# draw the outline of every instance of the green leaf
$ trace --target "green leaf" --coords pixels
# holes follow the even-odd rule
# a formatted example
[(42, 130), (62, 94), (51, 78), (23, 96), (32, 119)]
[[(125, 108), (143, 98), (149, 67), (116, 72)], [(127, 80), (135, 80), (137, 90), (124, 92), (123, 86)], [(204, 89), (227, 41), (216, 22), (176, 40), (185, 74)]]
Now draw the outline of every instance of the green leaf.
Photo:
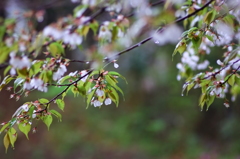
[(18, 124), (18, 126), (19, 130), (25, 134), (27, 139), (29, 139), (28, 136), (29, 131), (31, 130), (31, 125), (27, 122), (29, 121), (24, 120), (22, 121)]
[(46, 115), (42, 117), (43, 122), (45, 123), (48, 129), (48, 131), (53, 120), (52, 115)]
[(60, 110), (61, 109), (63, 112), (64, 110), (65, 104), (63, 100), (61, 99), (57, 99), (56, 102)]
[(68, 75), (67, 75), (65, 76), (64, 76), (60, 79), (59, 79), (57, 83), (61, 84), (66, 80), (72, 77)]
[(10, 52), (9, 52), (8, 48), (2, 47), (0, 47), (0, 64), (4, 63), (4, 61), (5, 63), (7, 59)]
[(38, 103), (44, 104), (49, 103), (49, 100), (45, 99), (46, 98), (42, 98), (38, 100), (40, 102)]
[(119, 88), (116, 84), (117, 82), (115, 78), (111, 76), (107, 75), (105, 75), (105, 78), (107, 82), (108, 83), (123, 95), (124, 95), (123, 90), (122, 92), (121, 88)]
[(54, 42), (50, 44), (48, 48), (48, 49), (52, 56), (56, 57), (58, 55), (64, 54), (64, 49), (61, 44), (58, 43), (58, 42)]
[(87, 96), (87, 109), (89, 105), (90, 104), (93, 97), (95, 93), (96, 89), (93, 89)]
[[(80, 5), (78, 6), (73, 10), (74, 14), (75, 17), (79, 17), (80, 16), (87, 10), (88, 6), (89, 5)], [(76, 15), (80, 13), (83, 13), (79, 15)]]
[(114, 88), (110, 88), (110, 90), (109, 94), (108, 94), (111, 99), (116, 105), (118, 108), (119, 100), (119, 96), (117, 92)]
[(207, 111), (209, 107), (213, 102), (215, 98), (215, 95), (210, 96), (212, 95), (208, 96), (207, 101), (206, 99), (207, 109)]
[(14, 82), (14, 93), (16, 89), (19, 85), (20, 85), (26, 80), (22, 78), (17, 78)]
[(42, 72), (41, 72), (40, 77), (44, 82), (45, 83), (53, 81), (52, 80), (52, 78), (53, 72), (49, 70), (48, 72), (47, 70)]
[(228, 79), (228, 83), (232, 86), (234, 85), (235, 81), (235, 75), (234, 74), (230, 74), (231, 77)]
[(97, 30), (98, 32), (99, 25), (97, 21), (95, 21), (91, 23), (90, 22), (89, 26), (92, 30), (94, 33), (94, 35), (97, 35)]
[(206, 95), (207, 94), (203, 93), (200, 98), (199, 103), (199, 104), (201, 108), (202, 111), (203, 109), (203, 107), (205, 103), (206, 99)]
[(205, 16), (203, 20), (208, 26), (213, 20), (214, 20), (217, 13), (216, 10), (212, 9), (214, 10), (209, 11)]
[(8, 133), (6, 133), (3, 140), (4, 146), (6, 150), (5, 152), (7, 153), (8, 148), (10, 144), (10, 141)]
[(0, 135), (10, 124), (11, 123), (6, 123), (5, 126), (4, 124), (0, 130)]
[(31, 76), (35, 75), (41, 71), (42, 71), (42, 68), (41, 68), (43, 64), (43, 61), (34, 61), (31, 67), (29, 72), (29, 76)]
[(187, 89), (187, 93), (192, 89), (195, 84), (193, 81), (192, 83), (188, 84)]
[(7, 75), (3, 80), (0, 85), (0, 92), (4, 86), (5, 87), (9, 82), (11, 82), (11, 80), (15, 79), (13, 78), (9, 75)]
[(1, 27), (0, 25), (0, 43), (3, 39), (3, 37), (5, 33), (6, 29), (6, 27), (2, 25)]
[(108, 74), (113, 76), (117, 76), (123, 79), (124, 81), (125, 79), (126, 84), (128, 84), (126, 78), (117, 72), (113, 71), (109, 71), (111, 72), (108, 72)]
[(13, 67), (9, 65), (4, 71), (4, 76), (6, 76), (9, 71), (9, 70)]
[(24, 68), (22, 69), (17, 69), (18, 76), (22, 78), (26, 78), (29, 74), (28, 70), (26, 69), (28, 68)]
[(198, 51), (198, 50), (202, 42), (202, 34), (200, 33), (201, 34), (197, 35), (193, 38), (192, 37), (193, 48), (196, 50), (194, 51)]
[(57, 117), (60, 122), (62, 121), (62, 116), (58, 111), (54, 110), (49, 110), (50, 113)]
[(62, 95), (62, 100), (64, 100), (64, 99), (67, 94), (65, 91)]
[(173, 58), (177, 53), (178, 52), (181, 54), (185, 51), (187, 46), (185, 40), (180, 41), (178, 44), (177, 44), (175, 49), (172, 55)]
[(12, 147), (14, 148), (14, 143), (15, 143), (17, 138), (17, 134), (16, 130), (12, 127), (8, 130), (7, 134), (8, 132), (9, 139)]

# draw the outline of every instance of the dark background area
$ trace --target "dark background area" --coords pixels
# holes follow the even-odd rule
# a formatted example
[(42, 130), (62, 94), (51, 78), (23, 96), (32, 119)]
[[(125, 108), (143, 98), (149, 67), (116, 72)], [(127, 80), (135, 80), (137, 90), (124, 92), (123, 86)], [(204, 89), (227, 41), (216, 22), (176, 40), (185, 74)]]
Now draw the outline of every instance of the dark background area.
[[(230, 108), (225, 108), (222, 100), (218, 99), (212, 104), (208, 111), (201, 111), (198, 105), (198, 99), (200, 95), (200, 90), (191, 90), (187, 96), (181, 96), (181, 90), (183, 81), (176, 81), (177, 71), (176, 65), (180, 57), (176, 56), (173, 61), (171, 56), (175, 45), (158, 46), (152, 41), (120, 57), (117, 63), (121, 66), (116, 70), (127, 78), (128, 84), (121, 80), (120, 85), (125, 93), (124, 98), (121, 98), (118, 109), (113, 105), (98, 108), (90, 107), (86, 110), (86, 103), (82, 97), (74, 98), (71, 93), (65, 100), (66, 105), (64, 113), (62, 112), (63, 121), (59, 122), (55, 119), (52, 124), (49, 131), (45, 125), (40, 121), (37, 125), (38, 129), (36, 134), (30, 133), (29, 136), (30, 140), (26, 139), (25, 135), (20, 132), (14, 150), (10, 148), (6, 155), (5, 148), (1, 142), (0, 149), (1, 158), (8, 159), (18, 158), (31, 159), (65, 159), (69, 158), (76, 159), (82, 158), (87, 159), (103, 159), (107, 158), (126, 159), (148, 159), (167, 158), (176, 159), (187, 158), (212, 159), (231, 158), (233, 159), (240, 158), (240, 118), (239, 99), (234, 103), (230, 103)], [(0, 95), (0, 120), (3, 122), (9, 120), (16, 109), (26, 101), (33, 101), (40, 98), (45, 97), (50, 99), (58, 94), (59, 88), (51, 88), (48, 93), (35, 92), (27, 98), (23, 98), (17, 102), (13, 99), (9, 99), (11, 92), (3, 90)], [(21, 1), (29, 8), (35, 9), (36, 6), (40, 7), (50, 3), (54, 4), (47, 7), (46, 14), (46, 18), (42, 25), (43, 26), (52, 22), (61, 16), (69, 14), (74, 6), (70, 1), (58, 0), (60, 1), (38, 1), (34, 2), (28, 1)], [(0, 13), (4, 16), (4, 1), (2, 1)], [(217, 55), (213, 50), (209, 58), (211, 61)], [(70, 68), (74, 70), (76, 66), (74, 65)], [(5, 134), (1, 134), (2, 140)]]

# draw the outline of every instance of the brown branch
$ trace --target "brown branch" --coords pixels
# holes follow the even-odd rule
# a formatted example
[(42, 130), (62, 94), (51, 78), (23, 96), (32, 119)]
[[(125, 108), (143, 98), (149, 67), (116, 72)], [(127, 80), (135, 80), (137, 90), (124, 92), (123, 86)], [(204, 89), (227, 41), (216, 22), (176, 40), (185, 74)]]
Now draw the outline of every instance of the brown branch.
[[(240, 59), (237, 60), (232, 63), (233, 64), (227, 65), (223, 67), (219, 70), (218, 71), (213, 73), (213, 74), (207, 76), (199, 80), (202, 80), (207, 79), (211, 77), (214, 77), (218, 74), (222, 72), (220, 71), (222, 71), (228, 67), (230, 66), (231, 67), (235, 64), (240, 61)], [(237, 71), (239, 69), (238, 67)], [(235, 71), (235, 73), (236, 73), (236, 72)]]

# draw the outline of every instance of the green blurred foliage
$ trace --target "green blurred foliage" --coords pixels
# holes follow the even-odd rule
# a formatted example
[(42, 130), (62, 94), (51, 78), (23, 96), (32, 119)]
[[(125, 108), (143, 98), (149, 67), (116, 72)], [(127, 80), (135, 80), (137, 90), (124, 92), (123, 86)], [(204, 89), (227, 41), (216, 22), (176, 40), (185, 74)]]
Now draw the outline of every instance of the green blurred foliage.
[[(37, 133), (29, 133), (29, 140), (26, 140), (24, 134), (19, 133), (18, 139), (15, 150), (9, 149), (6, 155), (4, 145), (0, 143), (0, 150), (1, 158), (8, 159), (18, 158), (31, 159), (65, 159), (69, 158), (74, 159), (104, 159), (108, 158), (123, 159), (150, 159), (167, 158), (176, 159), (189, 158), (210, 159), (214, 158), (221, 159), (234, 159), (240, 157), (240, 135), (239, 118), (240, 110), (238, 106), (240, 102), (230, 103), (230, 108), (225, 108), (221, 101), (217, 101), (206, 111), (200, 111), (198, 104), (199, 91), (193, 90), (186, 96), (181, 96), (181, 87), (183, 83), (176, 80), (177, 70), (175, 66), (180, 57), (177, 54), (173, 61), (171, 56), (175, 46), (171, 45), (160, 47), (152, 42), (150, 42), (130, 52), (119, 59), (119, 71), (123, 76), (127, 77), (128, 85), (122, 80), (120, 84), (125, 94), (125, 101), (122, 97), (118, 109), (113, 105), (100, 108), (90, 107), (86, 110), (86, 101), (80, 97), (74, 98), (71, 96), (66, 97), (65, 106), (65, 110), (62, 114), (62, 123), (55, 118), (49, 131), (43, 123), (37, 124)], [(18, 106), (22, 104), (24, 101), (15, 102), (14, 100), (8, 100), (9, 96), (9, 92), (1, 92), (0, 101), (0, 118), (7, 120)], [(40, 96), (37, 92), (30, 95), (28, 99), (34, 100), (39, 97), (43, 98), (46, 97), (50, 98), (57, 94), (60, 88), (53, 88), (46, 94)], [(216, 52), (212, 52), (211, 56), (217, 53), (217, 49)]]

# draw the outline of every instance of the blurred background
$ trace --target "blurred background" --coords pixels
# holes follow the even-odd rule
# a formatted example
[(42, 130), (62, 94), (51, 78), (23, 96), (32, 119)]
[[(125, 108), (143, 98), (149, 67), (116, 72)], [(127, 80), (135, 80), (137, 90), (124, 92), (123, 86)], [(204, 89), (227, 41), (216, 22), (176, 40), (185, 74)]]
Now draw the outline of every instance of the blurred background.
[[(200, 95), (200, 90), (191, 90), (187, 96), (181, 96), (181, 89), (184, 81), (176, 81), (177, 72), (176, 64), (180, 59), (179, 55), (172, 60), (172, 53), (175, 47), (174, 45), (158, 46), (152, 40), (146, 44), (120, 57), (118, 61), (119, 67), (117, 71), (127, 78), (128, 84), (123, 81), (119, 84), (125, 93), (125, 98), (122, 97), (118, 108), (113, 105), (98, 108), (90, 107), (86, 110), (86, 103), (82, 97), (74, 98), (71, 93), (65, 100), (66, 105), (65, 110), (62, 114), (63, 122), (58, 122), (56, 117), (48, 131), (46, 126), (41, 122), (37, 123), (37, 133), (29, 133), (29, 140), (27, 140), (24, 134), (20, 132), (14, 149), (9, 148), (7, 155), (2, 141), (4, 134), (0, 134), (0, 150), (1, 158), (6, 159), (24, 158), (25, 159), (65, 159), (69, 158), (74, 159), (104, 159), (108, 158), (123, 159), (156, 159), (160, 158), (180, 159), (184, 158), (189, 159), (195, 158), (204, 159), (235, 159), (240, 158), (240, 117), (239, 100), (234, 103), (230, 103), (230, 108), (225, 108), (222, 100), (216, 99), (208, 111), (205, 110), (201, 111), (198, 105), (198, 99)], [(59, 93), (59, 88), (51, 88), (48, 93), (35, 92), (17, 102), (13, 99), (9, 99), (11, 92), (3, 90), (0, 94), (0, 118), (1, 122), (8, 121), (17, 108), (25, 102), (35, 100), (44, 97), (50, 99)], [(43, 26), (52, 22), (58, 17), (66, 15), (70, 13), (74, 6), (70, 1), (63, 0), (53, 1), (38, 1), (34, 2), (22, 0), (21, 5), (31, 9), (51, 3), (55, 5), (46, 8), (47, 18), (44, 22)], [(1, 16), (7, 16), (5, 12), (7, 1), (1, 1)], [(75, 64), (70, 66), (72, 70), (78, 68), (82, 69), (84, 66)], [(213, 59), (216, 54), (213, 50), (208, 59)], [(75, 57), (80, 52), (76, 51), (69, 56)], [(109, 69), (115, 70), (110, 65)]]

